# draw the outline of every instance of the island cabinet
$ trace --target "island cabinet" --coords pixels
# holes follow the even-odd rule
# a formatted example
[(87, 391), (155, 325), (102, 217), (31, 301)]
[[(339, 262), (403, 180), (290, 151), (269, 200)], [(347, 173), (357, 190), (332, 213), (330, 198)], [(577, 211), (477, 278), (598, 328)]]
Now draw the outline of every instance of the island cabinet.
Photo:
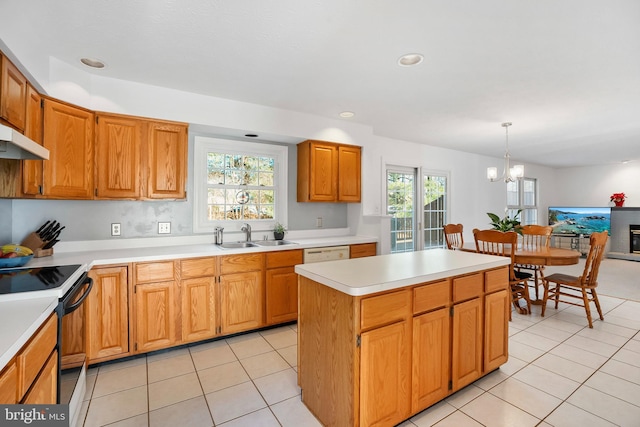
[(361, 202), (361, 147), (314, 140), (307, 140), (297, 145), (298, 154), (297, 202)]
[(86, 327), (87, 345), (86, 350), (88, 363), (91, 364), (119, 358), (130, 355), (129, 312), (129, 301), (128, 294), (129, 290), (128, 271), (128, 265), (116, 265), (112, 266), (102, 266), (91, 269), (89, 275), (93, 280), (94, 285), (91, 292), (83, 305), (86, 313)]
[(508, 267), (495, 267), (372, 294), (352, 295), (304, 276), (306, 271), (302, 265), (299, 281), (300, 310), (298, 327), (299, 341), (299, 379), (304, 403), (324, 426), (393, 426), (439, 401), (506, 362), (508, 333)]
[(180, 330), (180, 310), (178, 282), (177, 272), (179, 268), (179, 261), (163, 261), (159, 262), (147, 262), (135, 263), (133, 269), (133, 281), (135, 304), (135, 333), (135, 351), (141, 353), (173, 346), (179, 343), (178, 334)]
[(266, 271), (265, 278), (266, 292), (265, 296), (266, 310), (266, 324), (270, 325), (297, 320), (298, 308), (298, 292), (297, 285), (298, 277), (294, 270), (294, 266), (303, 262), (303, 249), (285, 251), (271, 252), (266, 253)]

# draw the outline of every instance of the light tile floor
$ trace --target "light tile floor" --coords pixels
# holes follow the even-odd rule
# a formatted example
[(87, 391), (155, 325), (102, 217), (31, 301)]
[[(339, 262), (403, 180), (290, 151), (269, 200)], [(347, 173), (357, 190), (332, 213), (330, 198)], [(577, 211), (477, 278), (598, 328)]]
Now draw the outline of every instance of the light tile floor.
[[(600, 299), (605, 313), (605, 321), (595, 321), (593, 330), (588, 328), (583, 308), (561, 305), (560, 310), (549, 308), (544, 319), (540, 315), (540, 306), (534, 306), (534, 314), (528, 315), (514, 314), (510, 326), (510, 359), (501, 368), (401, 424), (402, 427), (449, 426), (542, 426), (547, 427), (640, 426), (640, 302), (601, 295)], [(296, 325), (292, 325), (159, 353), (89, 369), (87, 397), (83, 406), (86, 426), (251, 426), (273, 426), (300, 427), (320, 425), (301, 402), (299, 389), (296, 383)], [(637, 277), (628, 286), (639, 286)]]

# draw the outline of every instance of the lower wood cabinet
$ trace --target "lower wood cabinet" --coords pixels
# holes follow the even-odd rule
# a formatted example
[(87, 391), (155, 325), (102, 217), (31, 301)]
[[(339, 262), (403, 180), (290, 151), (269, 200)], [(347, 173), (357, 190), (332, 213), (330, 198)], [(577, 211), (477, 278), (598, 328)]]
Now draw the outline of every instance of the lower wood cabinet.
[(299, 379), (304, 403), (324, 425), (359, 426), (395, 425), (441, 400), (507, 362), (509, 293), (508, 288), (508, 267), (485, 271), (407, 287), (370, 296), (351, 296), (300, 276), (299, 297), (300, 310), (298, 328), (299, 352)]
[(57, 387), (58, 355), (56, 348), (58, 321), (57, 315), (53, 313), (38, 330), (18, 352), (14, 359), (10, 361), (0, 374), (0, 404), (28, 403), (33, 404), (55, 404), (57, 400)]
[(377, 245), (375, 242), (373, 243), (358, 244), (350, 245), (350, 258), (358, 258), (372, 256), (376, 256), (377, 252)]
[(182, 308), (181, 312), (182, 334), (182, 342), (190, 342), (202, 340), (214, 337), (218, 334), (217, 320), (218, 308), (217, 310), (218, 300), (216, 293), (216, 284), (215, 277), (202, 277), (190, 279), (182, 280), (181, 285), (181, 294)]
[(265, 297), (266, 309), (266, 324), (270, 325), (297, 320), (298, 308), (298, 276), (294, 270), (294, 266), (303, 262), (303, 250), (290, 250), (288, 251), (282, 251), (266, 253), (266, 273), (265, 277), (266, 293)]
[(89, 276), (93, 279), (94, 283), (91, 293), (83, 305), (86, 313), (87, 356), (89, 363), (94, 363), (124, 357), (130, 354), (129, 326), (128, 267), (124, 266), (110, 266), (94, 268), (89, 272)]

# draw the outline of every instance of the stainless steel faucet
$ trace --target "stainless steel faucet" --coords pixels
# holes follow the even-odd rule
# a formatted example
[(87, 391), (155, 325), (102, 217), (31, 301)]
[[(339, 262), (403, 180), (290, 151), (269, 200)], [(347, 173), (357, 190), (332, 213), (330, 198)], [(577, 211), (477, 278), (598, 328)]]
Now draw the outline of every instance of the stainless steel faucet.
[(214, 243), (217, 245), (222, 245), (223, 243), (223, 232), (224, 228), (219, 226), (216, 226), (215, 228)]
[(245, 223), (240, 230), (246, 233), (246, 240), (247, 242), (251, 241), (251, 226), (247, 223)]

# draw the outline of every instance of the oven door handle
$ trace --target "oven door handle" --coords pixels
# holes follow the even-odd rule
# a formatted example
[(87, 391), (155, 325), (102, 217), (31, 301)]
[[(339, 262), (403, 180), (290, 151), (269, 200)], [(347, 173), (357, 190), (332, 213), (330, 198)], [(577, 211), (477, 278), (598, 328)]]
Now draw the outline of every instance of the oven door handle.
[[(83, 283), (74, 285), (77, 289), (73, 294), (68, 297), (64, 303), (63, 311), (65, 316), (66, 315), (76, 310), (84, 301), (88, 296), (92, 288), (93, 284), (92, 278), (87, 276), (86, 272), (83, 277), (78, 281)], [(82, 296), (75, 302), (71, 304), (67, 305), (70, 301), (72, 301), (75, 297), (82, 289), (85, 284), (88, 284), (88, 287)]]

